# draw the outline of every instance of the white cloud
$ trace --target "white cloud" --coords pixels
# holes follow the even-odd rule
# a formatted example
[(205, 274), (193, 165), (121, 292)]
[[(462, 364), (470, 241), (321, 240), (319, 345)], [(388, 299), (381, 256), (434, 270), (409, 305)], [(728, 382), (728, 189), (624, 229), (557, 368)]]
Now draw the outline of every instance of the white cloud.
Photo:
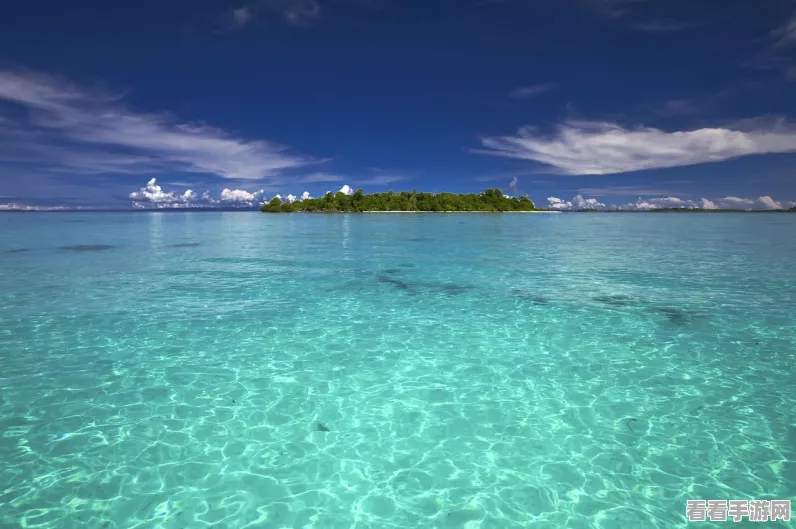
[(555, 209), (568, 209), (572, 208), (572, 201), (564, 201), (557, 197), (548, 197), (547, 199), (550, 208)]
[(222, 202), (251, 203), (259, 200), (264, 193), (264, 190), (260, 190), (252, 193), (244, 190), (237, 189), (233, 190), (224, 188), (220, 194), (219, 199)]
[(605, 207), (605, 204), (599, 202), (597, 199), (593, 198), (584, 199), (581, 195), (578, 195), (573, 198), (573, 204), (575, 208), (582, 209), (593, 209), (598, 208)]
[(310, 199), (312, 198), (309, 192), (307, 191), (306, 191), (302, 193), (301, 198), (302, 202), (304, 200)]
[(528, 99), (553, 90), (559, 86), (555, 83), (547, 83), (543, 84), (539, 84), (520, 87), (514, 90), (510, 93), (511, 97)]
[(743, 131), (723, 128), (706, 128), (689, 131), (667, 132), (653, 128), (626, 129), (615, 123), (571, 121), (558, 127), (555, 137), (545, 137), (528, 127), (521, 129), (516, 136), (490, 137), (481, 140), (486, 149), (475, 151), (484, 154), (531, 160), (548, 165), (565, 174), (609, 174), (722, 161), (747, 155), (796, 152), (796, 130), (780, 121), (769, 128)]
[(765, 209), (783, 209), (782, 204), (778, 202), (773, 200), (770, 196), (759, 197), (759, 202), (763, 207)]
[(205, 191), (201, 195), (189, 189), (182, 193), (171, 191), (164, 191), (162, 187), (157, 184), (156, 179), (152, 178), (147, 182), (146, 186), (127, 195), (133, 202), (133, 206), (139, 208), (155, 207), (160, 208), (209, 207), (222, 205), (242, 207), (253, 206), (257, 204), (263, 196), (264, 190), (254, 192), (238, 189), (223, 189), (216, 200), (209, 191)]
[(10, 102), (29, 109), (27, 120), (12, 127), (0, 127), (0, 158), (12, 159), (56, 171), (80, 173), (206, 173), (228, 178), (244, 179), (279, 178), (283, 170), (307, 165), (316, 161), (289, 152), (286, 147), (259, 140), (245, 140), (221, 129), (201, 124), (181, 123), (166, 115), (138, 113), (121, 106), (120, 96), (100, 90), (91, 90), (52, 76), (0, 70), (0, 101)]
[(582, 209), (595, 209), (604, 208), (606, 205), (593, 198), (585, 198), (581, 195), (577, 195), (570, 201), (565, 201), (556, 197), (549, 197), (547, 198), (549, 206), (552, 209), (566, 210), (573, 209), (577, 210)]
[(577, 195), (569, 202), (553, 196), (547, 198), (549, 208), (560, 210), (607, 209), (640, 210), (651, 210), (667, 208), (698, 209), (735, 209), (764, 210), (787, 209), (796, 203), (775, 201), (770, 196), (763, 196), (755, 199), (749, 198), (729, 197), (709, 199), (691, 200), (673, 196), (642, 198), (630, 203), (608, 206), (594, 198), (585, 198), (581, 195)]
[(662, 197), (656, 198), (638, 199), (636, 202), (627, 204), (620, 207), (623, 209), (648, 210), (666, 208), (673, 208), (694, 209), (698, 207), (700, 203), (688, 200), (684, 200), (677, 197)]
[(290, 194), (286, 197), (286, 202), (291, 204), (295, 202), (297, 199), (296, 195)]
[(718, 206), (712, 201), (708, 199), (703, 198), (702, 200), (701, 198), (701, 205), (702, 209), (711, 210), (718, 209)]
[(347, 185), (343, 185), (341, 189), (338, 192), (342, 193), (346, 195), (353, 195), (354, 191), (352, 188)]
[(640, 199), (634, 202), (617, 206), (622, 209), (637, 210), (649, 210), (665, 208), (704, 209), (712, 210), (719, 209), (762, 210), (771, 210), (786, 209), (788, 203), (783, 204), (774, 200), (769, 196), (764, 196), (756, 198), (742, 198), (729, 196), (729, 197), (709, 199), (705, 198), (698, 200), (689, 200), (676, 197), (668, 197)]
[(516, 192), (518, 187), (518, 182), (519, 184), (518, 177), (514, 176), (508, 186), (508, 189), (513, 192)]
[(196, 193), (189, 189), (182, 194), (178, 194), (174, 192), (164, 192), (161, 187), (156, 183), (156, 179), (153, 178), (148, 181), (146, 186), (135, 192), (129, 194), (129, 198), (136, 202), (165, 203), (186, 203), (195, 201), (199, 198)]
[(15, 203), (0, 203), (0, 211), (61, 211), (71, 209), (65, 206), (35, 206), (23, 204)]

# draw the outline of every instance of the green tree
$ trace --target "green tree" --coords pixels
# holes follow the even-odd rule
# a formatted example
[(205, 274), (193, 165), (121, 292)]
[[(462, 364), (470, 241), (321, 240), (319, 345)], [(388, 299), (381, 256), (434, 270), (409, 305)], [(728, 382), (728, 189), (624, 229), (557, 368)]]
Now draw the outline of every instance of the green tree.
[(478, 194), (430, 193), (419, 192), (415, 190), (396, 193), (391, 190), (383, 193), (364, 194), (362, 189), (357, 189), (351, 196), (340, 192), (334, 194), (328, 193), (319, 198), (309, 199), (291, 204), (283, 204), (276, 198), (261, 206), (261, 211), (268, 212), (350, 212), (395, 210), (400, 211), (477, 211), (492, 212), (515, 211), (533, 211), (535, 207), (533, 202), (526, 196), (508, 198), (498, 188), (489, 188)]

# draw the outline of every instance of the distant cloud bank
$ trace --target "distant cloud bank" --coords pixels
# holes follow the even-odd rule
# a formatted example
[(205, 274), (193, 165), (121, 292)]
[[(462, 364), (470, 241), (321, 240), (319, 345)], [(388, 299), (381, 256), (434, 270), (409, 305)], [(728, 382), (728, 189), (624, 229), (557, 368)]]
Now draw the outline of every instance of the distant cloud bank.
[(638, 201), (620, 204), (607, 205), (594, 198), (585, 198), (581, 195), (577, 195), (570, 200), (566, 201), (556, 197), (547, 197), (548, 208), (562, 210), (576, 210), (599, 209), (615, 210), (615, 209), (644, 211), (667, 208), (696, 209), (714, 210), (719, 209), (760, 210), (779, 210), (786, 209), (796, 206), (796, 202), (779, 202), (774, 200), (769, 196), (764, 196), (757, 198), (750, 198), (728, 197), (713, 199), (688, 200), (670, 196), (666, 197), (638, 199)]
[[(140, 189), (129, 194), (127, 198), (132, 201), (132, 207), (140, 209), (149, 208), (153, 209), (178, 208), (208, 208), (229, 207), (252, 208), (276, 198), (282, 201), (291, 203), (312, 198), (309, 192), (305, 191), (298, 197), (292, 194), (284, 196), (277, 194), (270, 198), (266, 197), (264, 190), (250, 191), (239, 189), (223, 189), (217, 197), (211, 196), (210, 192), (206, 191), (201, 194), (189, 189), (181, 193), (173, 191), (164, 191), (162, 187), (158, 185), (156, 179), (152, 178)], [(351, 195), (354, 191), (349, 185), (344, 185), (339, 191)]]

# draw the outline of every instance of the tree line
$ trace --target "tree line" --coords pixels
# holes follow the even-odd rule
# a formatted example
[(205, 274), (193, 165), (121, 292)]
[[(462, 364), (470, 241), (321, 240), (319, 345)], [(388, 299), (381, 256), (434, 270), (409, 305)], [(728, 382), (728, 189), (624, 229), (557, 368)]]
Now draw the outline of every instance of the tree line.
[(451, 212), (459, 211), (490, 212), (530, 211), (536, 210), (534, 202), (525, 196), (517, 197), (507, 197), (498, 188), (486, 190), (479, 194), (427, 193), (412, 191), (374, 193), (365, 195), (360, 188), (350, 195), (340, 192), (334, 194), (330, 193), (318, 198), (310, 198), (293, 203), (283, 202), (278, 196), (260, 206), (260, 211), (272, 213), (285, 212), (351, 212), (384, 211)]

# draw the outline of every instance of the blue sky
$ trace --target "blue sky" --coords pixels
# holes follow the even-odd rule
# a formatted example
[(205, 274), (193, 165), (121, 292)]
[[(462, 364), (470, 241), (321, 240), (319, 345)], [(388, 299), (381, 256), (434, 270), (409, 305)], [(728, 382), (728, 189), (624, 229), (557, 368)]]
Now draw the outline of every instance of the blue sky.
[(622, 206), (644, 208), (660, 206), (771, 208), (793, 206), (796, 197), (796, 3), (791, 0), (742, 1), (660, 0), (197, 0), (121, 2), (32, 0), (5, 5), (0, 22), (0, 209), (67, 207), (208, 207), (256, 205), (263, 198), (322, 194), (343, 188), (470, 192), (498, 186), (509, 194), (527, 194), (539, 205), (561, 208)]

